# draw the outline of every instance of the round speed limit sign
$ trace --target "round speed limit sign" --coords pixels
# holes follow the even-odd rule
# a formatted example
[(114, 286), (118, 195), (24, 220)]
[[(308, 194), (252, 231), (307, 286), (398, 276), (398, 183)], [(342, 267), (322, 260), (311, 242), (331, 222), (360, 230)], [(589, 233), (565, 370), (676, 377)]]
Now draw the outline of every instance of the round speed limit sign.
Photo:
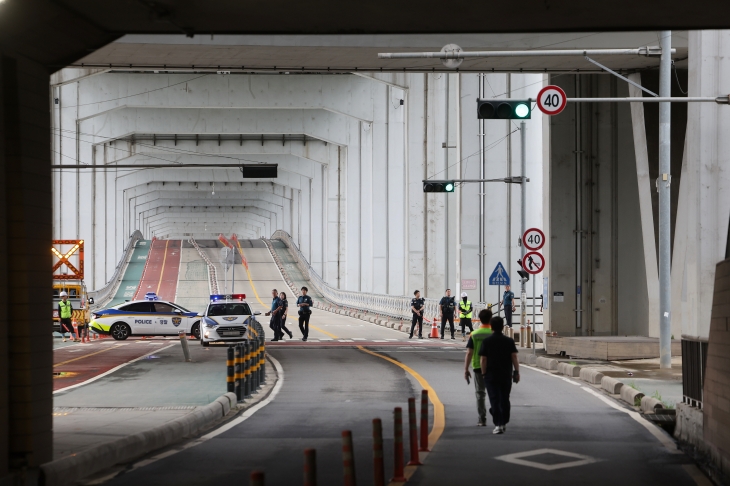
[(538, 251), (544, 246), (545, 242), (545, 238), (544, 234), (540, 229), (536, 228), (529, 228), (523, 235), (523, 243), (525, 247), (529, 250), (534, 251)]
[(567, 97), (563, 89), (558, 86), (550, 85), (543, 88), (539, 93), (537, 99), (537, 105), (540, 110), (547, 115), (557, 115), (563, 111), (567, 103)]

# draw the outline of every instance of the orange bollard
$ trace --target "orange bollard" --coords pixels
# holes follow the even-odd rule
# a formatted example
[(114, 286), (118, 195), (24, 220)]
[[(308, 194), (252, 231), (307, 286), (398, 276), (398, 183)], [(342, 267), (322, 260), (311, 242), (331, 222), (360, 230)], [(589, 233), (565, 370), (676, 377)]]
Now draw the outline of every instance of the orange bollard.
[(264, 472), (260, 471), (253, 471), (252, 473), (251, 471), (249, 486), (264, 486), (265, 484), (265, 477)]
[(391, 482), (407, 482), (407, 479), (404, 474), (404, 459), (403, 440), (402, 417), (402, 410), (399, 406), (394, 409), (394, 476), (391, 480)]
[(356, 486), (355, 471), (353, 446), (352, 435), (352, 431), (347, 430), (342, 432), (342, 449), (343, 459), (344, 475), (343, 477), (345, 486)]
[(422, 390), (421, 399), (421, 415), (420, 446), (419, 451), (429, 452), (428, 445), (428, 390)]
[(432, 321), (432, 325), (431, 332), (429, 336), (429, 338), (439, 339), (440, 337), (439, 330), (436, 318), (435, 317)]
[(408, 399), (409, 419), (409, 438), (410, 460), (407, 465), (423, 465), (420, 461), (418, 450), (418, 436), (416, 412), (415, 398), (412, 397)]
[(372, 420), (373, 428), (373, 460), (374, 482), (374, 486), (385, 486), (384, 458), (383, 455), (382, 421), (377, 418)]
[(305, 461), (304, 466), (304, 486), (317, 486), (316, 454), (316, 450), (311, 448), (304, 450)]

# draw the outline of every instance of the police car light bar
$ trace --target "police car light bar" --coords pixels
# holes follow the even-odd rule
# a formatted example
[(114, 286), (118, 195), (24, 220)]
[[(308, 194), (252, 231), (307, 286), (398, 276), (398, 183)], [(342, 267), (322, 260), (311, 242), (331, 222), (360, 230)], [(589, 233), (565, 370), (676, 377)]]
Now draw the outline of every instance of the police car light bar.
[(223, 300), (238, 300), (242, 301), (246, 298), (246, 294), (225, 294), (227, 295), (220, 294), (216, 294), (214, 295), (210, 295), (210, 300), (214, 302), (214, 301)]
[(159, 298), (155, 292), (147, 292), (145, 295), (145, 300), (154, 301), (159, 300)]

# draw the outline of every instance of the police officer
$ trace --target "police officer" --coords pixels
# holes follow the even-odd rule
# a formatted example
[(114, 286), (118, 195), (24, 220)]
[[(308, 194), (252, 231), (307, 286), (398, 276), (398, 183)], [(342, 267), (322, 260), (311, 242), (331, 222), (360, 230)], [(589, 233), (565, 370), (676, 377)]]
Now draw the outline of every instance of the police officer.
[(60, 294), (61, 300), (58, 304), (58, 312), (60, 320), (60, 330), (64, 343), (66, 340), (65, 333), (68, 332), (71, 336), (71, 340), (75, 342), (80, 342), (76, 337), (75, 331), (72, 324), (72, 316), (73, 310), (72, 303), (66, 299), (68, 299), (68, 295), (66, 291), (62, 291)]
[(461, 300), (459, 303), (459, 314), (462, 337), (462, 341), (465, 341), (465, 327), (469, 328), (470, 333), (473, 332), (472, 321), (471, 322), (473, 309), (472, 308), (472, 303), (468, 300), (468, 296), (466, 292), (461, 293)]
[(272, 289), (272, 301), (271, 310), (264, 315), (267, 316), (271, 316), (270, 327), (274, 333), (274, 337), (271, 341), (278, 341), (283, 339), (283, 334), (281, 331), (281, 316), (279, 313), (280, 304), (280, 300), (279, 295), (277, 289)]
[(440, 300), (439, 305), (441, 316), (441, 339), (444, 339), (445, 326), (447, 321), (450, 323), (451, 340), (455, 339), (454, 332), (454, 317), (456, 305), (454, 297), (451, 296), (451, 289), (446, 289), (445, 296)]
[(410, 332), (409, 339), (413, 338), (414, 330), (417, 323), (418, 325), (418, 339), (423, 339), (422, 333), (423, 317), (423, 311), (425, 303), (425, 299), (421, 298), (420, 291), (416, 290), (414, 293), (414, 297), (411, 302), (412, 318), (412, 324)]
[(512, 315), (515, 310), (514, 293), (510, 290), (510, 286), (507, 285), (503, 294), (503, 298), (500, 304), (504, 306), (505, 318), (507, 327), (512, 328)]
[(297, 299), (297, 303), (299, 318), (298, 320), (299, 324), (299, 328), (302, 334), (302, 341), (307, 341), (309, 329), (309, 322), (312, 311), (311, 308), (313, 306), (313, 302), (310, 296), (308, 296), (308, 288), (305, 286), (301, 288), (302, 295)]

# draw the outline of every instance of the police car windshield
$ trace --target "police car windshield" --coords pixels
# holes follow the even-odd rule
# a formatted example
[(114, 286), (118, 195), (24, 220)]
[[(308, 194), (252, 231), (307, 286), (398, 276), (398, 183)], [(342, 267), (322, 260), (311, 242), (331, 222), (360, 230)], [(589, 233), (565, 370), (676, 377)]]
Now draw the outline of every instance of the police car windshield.
[(175, 306), (184, 312), (188, 313), (189, 312), (193, 312), (183, 307), (178, 304), (175, 304)]
[(234, 303), (214, 303), (209, 305), (207, 316), (218, 316), (241, 315), (251, 315), (250, 309), (247, 303), (239, 302)]

